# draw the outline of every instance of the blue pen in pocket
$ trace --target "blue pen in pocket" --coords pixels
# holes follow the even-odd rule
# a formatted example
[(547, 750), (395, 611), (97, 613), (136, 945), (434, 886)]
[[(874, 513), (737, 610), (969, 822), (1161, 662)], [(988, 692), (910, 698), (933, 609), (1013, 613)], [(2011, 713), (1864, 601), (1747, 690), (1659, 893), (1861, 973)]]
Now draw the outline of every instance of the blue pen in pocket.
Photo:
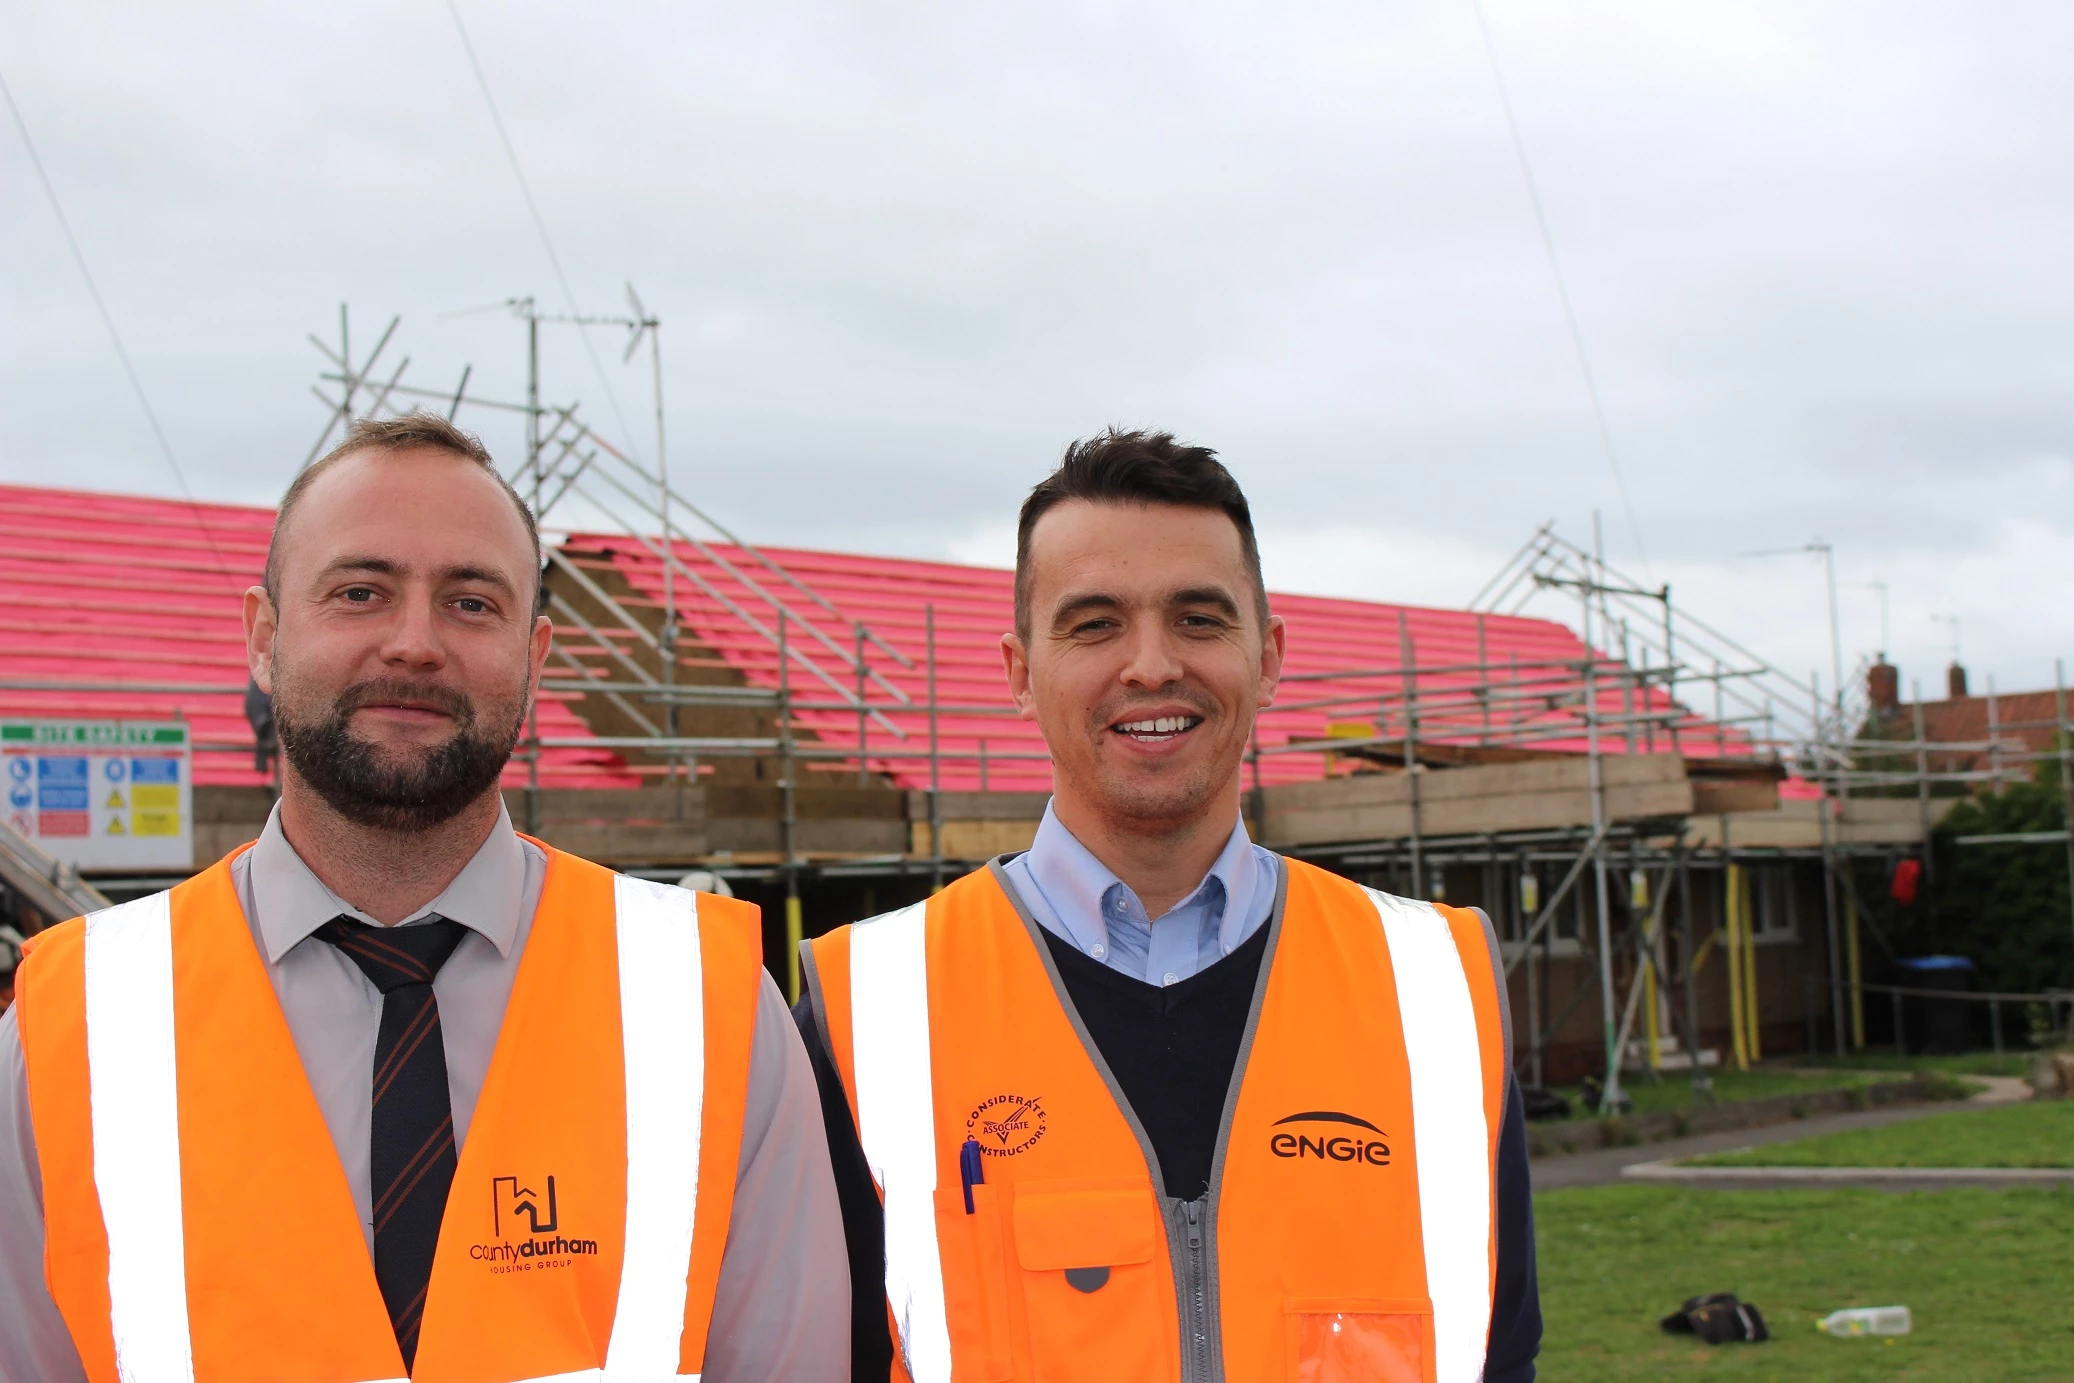
[(965, 1212), (969, 1215), (976, 1213), (973, 1192), (974, 1186), (985, 1184), (981, 1147), (975, 1138), (967, 1138), (960, 1148), (960, 1168)]

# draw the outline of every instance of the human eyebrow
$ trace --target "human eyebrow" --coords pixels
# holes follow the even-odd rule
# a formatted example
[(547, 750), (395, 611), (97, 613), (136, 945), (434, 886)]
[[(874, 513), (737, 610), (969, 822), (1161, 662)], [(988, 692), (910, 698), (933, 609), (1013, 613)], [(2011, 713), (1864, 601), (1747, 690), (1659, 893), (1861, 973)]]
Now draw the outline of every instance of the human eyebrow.
[(445, 567), (439, 573), (444, 583), (473, 583), (490, 586), (507, 595), (515, 595), (517, 589), (511, 579), (495, 569), (468, 565)]
[(1053, 611), (1051, 622), (1053, 629), (1063, 628), (1082, 616), (1093, 612), (1120, 608), (1124, 603), (1121, 598), (1112, 594), (1099, 592), (1089, 592), (1069, 597), (1062, 601)]
[[(330, 561), (319, 573), (320, 581), (361, 573), (400, 578), (409, 575), (408, 567), (392, 559), (370, 555), (345, 555)], [(515, 596), (517, 588), (512, 579), (494, 568), (469, 564), (459, 564), (439, 569), (437, 575), (443, 584), (470, 583), (489, 587), (506, 596)]]
[(405, 573), (402, 565), (389, 559), (365, 555), (348, 555), (335, 558), (324, 566), (319, 573), (319, 580), (355, 573), (367, 573), (390, 576), (399, 576)]
[(1232, 594), (1220, 587), (1196, 587), (1183, 589), (1170, 594), (1167, 604), (1171, 607), (1208, 606), (1235, 620), (1240, 617), (1240, 607)]

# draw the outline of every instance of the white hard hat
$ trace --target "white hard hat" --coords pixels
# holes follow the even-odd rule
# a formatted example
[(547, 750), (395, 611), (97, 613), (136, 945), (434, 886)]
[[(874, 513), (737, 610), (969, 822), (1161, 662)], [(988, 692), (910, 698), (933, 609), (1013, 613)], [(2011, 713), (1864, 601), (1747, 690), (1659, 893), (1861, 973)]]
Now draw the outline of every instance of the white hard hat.
[(679, 887), (723, 897), (734, 897), (733, 890), (724, 877), (711, 870), (699, 869), (685, 873), (676, 881)]

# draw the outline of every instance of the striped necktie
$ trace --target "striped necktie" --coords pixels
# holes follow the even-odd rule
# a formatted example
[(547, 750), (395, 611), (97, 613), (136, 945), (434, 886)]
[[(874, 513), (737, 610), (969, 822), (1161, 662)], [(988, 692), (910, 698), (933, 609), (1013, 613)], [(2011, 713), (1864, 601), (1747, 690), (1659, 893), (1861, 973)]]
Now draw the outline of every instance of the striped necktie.
[(432, 981), (466, 934), (463, 925), (436, 916), (423, 923), (391, 927), (371, 926), (341, 915), (314, 933), (346, 954), (385, 997), (373, 1065), (370, 1160), (375, 1272), (407, 1368), (413, 1363), (442, 1216), (456, 1166), (456, 1149), (441, 1024)]

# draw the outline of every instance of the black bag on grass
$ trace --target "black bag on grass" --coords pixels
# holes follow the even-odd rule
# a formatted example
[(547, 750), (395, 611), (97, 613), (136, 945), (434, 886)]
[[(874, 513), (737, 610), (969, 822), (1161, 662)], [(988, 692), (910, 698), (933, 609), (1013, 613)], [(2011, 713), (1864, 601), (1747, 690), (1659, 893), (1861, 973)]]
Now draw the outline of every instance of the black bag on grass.
[(1718, 1293), (1688, 1299), (1679, 1310), (1663, 1318), (1659, 1325), (1668, 1333), (1690, 1333), (1712, 1345), (1733, 1342), (1762, 1342), (1770, 1339), (1770, 1333), (1759, 1310), (1755, 1306), (1742, 1303), (1732, 1294)]
[(1569, 1100), (1543, 1087), (1529, 1085), (1521, 1087), (1522, 1102), (1526, 1119), (1530, 1121), (1568, 1120), (1572, 1113), (1572, 1106)]

